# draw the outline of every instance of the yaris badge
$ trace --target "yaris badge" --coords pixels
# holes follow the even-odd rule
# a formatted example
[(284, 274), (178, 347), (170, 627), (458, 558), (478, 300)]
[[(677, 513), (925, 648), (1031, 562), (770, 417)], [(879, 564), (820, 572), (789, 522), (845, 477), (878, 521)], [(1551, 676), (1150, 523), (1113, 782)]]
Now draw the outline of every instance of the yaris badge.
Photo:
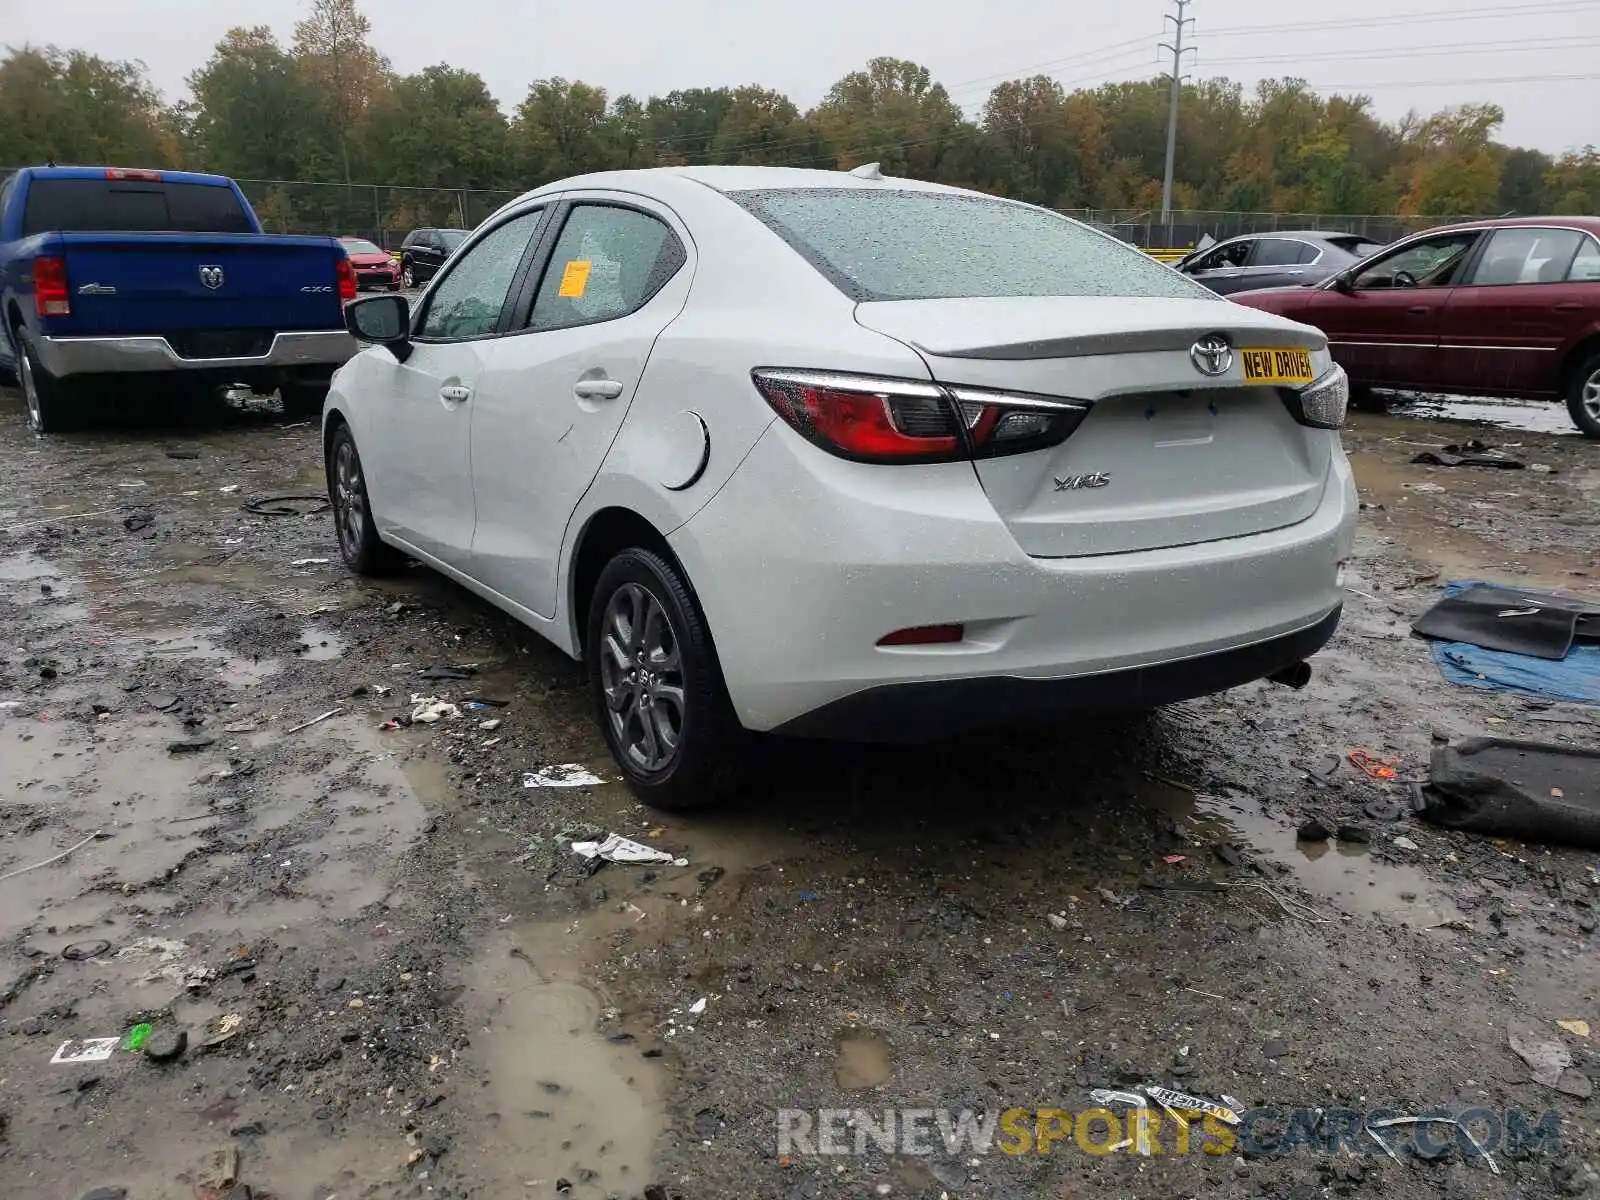
[(1109, 485), (1112, 476), (1107, 472), (1096, 472), (1087, 474), (1073, 475), (1065, 477), (1053, 477), (1055, 490), (1059, 492), (1089, 488), (1099, 488)]
[(1233, 363), (1233, 350), (1227, 338), (1219, 334), (1212, 334), (1201, 338), (1192, 347), (1190, 351), (1191, 360), (1196, 368), (1201, 374), (1212, 377), (1221, 376), (1229, 370)]
[(220, 289), (224, 282), (224, 275), (223, 268), (219, 265), (201, 265), (199, 269), (199, 277), (202, 284), (207, 288), (213, 290)]

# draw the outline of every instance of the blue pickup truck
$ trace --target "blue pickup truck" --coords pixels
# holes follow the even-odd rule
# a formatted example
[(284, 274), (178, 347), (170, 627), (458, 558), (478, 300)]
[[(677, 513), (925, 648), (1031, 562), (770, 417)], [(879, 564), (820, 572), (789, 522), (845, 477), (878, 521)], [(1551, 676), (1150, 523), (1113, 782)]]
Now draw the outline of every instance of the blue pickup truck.
[(358, 349), (343, 325), (342, 305), (356, 294), (356, 277), (343, 247), (333, 238), (266, 235), (239, 186), (225, 177), (193, 173), (76, 166), (24, 168), (0, 182), (0, 372), (15, 375), (25, 398), (29, 423), (40, 433), (70, 428), (101, 404), (146, 396), (194, 398), (231, 384), (280, 393), (287, 414), (319, 413), (333, 372)]

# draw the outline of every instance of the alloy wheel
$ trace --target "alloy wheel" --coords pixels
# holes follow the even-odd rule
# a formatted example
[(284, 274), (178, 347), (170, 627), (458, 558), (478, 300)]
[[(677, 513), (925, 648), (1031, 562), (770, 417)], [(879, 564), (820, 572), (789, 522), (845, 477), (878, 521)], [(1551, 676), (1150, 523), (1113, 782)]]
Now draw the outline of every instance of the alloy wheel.
[(342, 440), (335, 453), (334, 474), (334, 499), (336, 520), (341, 546), (348, 558), (359, 557), (364, 531), (366, 508), (360, 465), (354, 446), (349, 440)]
[(414, 288), (415, 284), (415, 279), (413, 269), (409, 264), (403, 267), (401, 282), (403, 288), (408, 290)]
[(657, 597), (639, 583), (627, 583), (618, 588), (609, 599), (603, 618), (600, 672), (611, 729), (617, 746), (637, 768), (653, 774), (671, 767), (681, 744), (686, 714), (683, 668), (678, 639), (667, 611)]
[(1584, 383), (1581, 394), (1581, 402), (1589, 417), (1600, 424), (1600, 369), (1596, 369)]

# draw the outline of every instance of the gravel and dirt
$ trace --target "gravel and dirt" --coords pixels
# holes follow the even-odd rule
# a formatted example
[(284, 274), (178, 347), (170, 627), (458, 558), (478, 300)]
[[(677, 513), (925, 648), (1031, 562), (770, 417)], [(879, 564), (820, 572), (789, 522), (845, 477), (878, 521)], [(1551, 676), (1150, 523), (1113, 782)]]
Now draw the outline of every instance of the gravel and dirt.
[[(218, 409), (176, 429), (141, 423), (41, 440), (26, 433), (16, 392), (0, 390), (0, 1195), (7, 1200), (426, 1197), (690, 1200), (1132, 1197), (1533, 1197), (1600, 1193), (1600, 1137), (1588, 1081), (1600, 1078), (1600, 1005), (1600, 862), (1594, 854), (1444, 832), (1410, 816), (1403, 784), (1369, 780), (1347, 757), (1359, 749), (1420, 779), (1434, 738), (1488, 733), (1600, 747), (1600, 711), (1446, 684), (1409, 626), (1451, 578), (1600, 590), (1600, 450), (1525, 405), (1494, 413), (1533, 428), (1470, 425), (1448, 406), (1355, 417), (1346, 437), (1366, 505), (1343, 625), (1303, 692), (1260, 683), (1149, 715), (974, 737), (922, 750), (772, 746), (739, 804), (688, 817), (647, 812), (618, 784), (528, 788), (526, 773), (573, 763), (613, 780), (572, 663), (457, 586), (422, 568), (380, 586), (341, 566), (328, 514), (309, 501), (263, 516), (249, 501), (323, 492), (316, 427), (286, 424), (267, 401)], [(1178, 1155), (1168, 1126), (1154, 1155), (1084, 1153), (1070, 1135), (1039, 1154), (934, 1145), (932, 1154), (779, 1152), (779, 1110), (1086, 1111), (1092, 1088), (1153, 1084), (1280, 1111), (1557, 1113), (1561, 1142), (1481, 1154), (1446, 1135), (1435, 1155), (1393, 1130), (1395, 1152), (1286, 1146)], [(1550, 471), (1416, 467), (1412, 456), (1473, 435)], [(688, 863), (590, 868), (569, 843), (615, 831)], [(1551, 1088), (1507, 1044), (1513, 1023), (1565, 1048), (1572, 1065)], [(65, 1043), (126, 1036), (144, 1024), (149, 1042), (91, 1061), (52, 1063)], [(1357, 827), (1343, 841), (1297, 842), (1309, 818)], [(434, 723), (409, 719), (428, 697), (451, 704)]]

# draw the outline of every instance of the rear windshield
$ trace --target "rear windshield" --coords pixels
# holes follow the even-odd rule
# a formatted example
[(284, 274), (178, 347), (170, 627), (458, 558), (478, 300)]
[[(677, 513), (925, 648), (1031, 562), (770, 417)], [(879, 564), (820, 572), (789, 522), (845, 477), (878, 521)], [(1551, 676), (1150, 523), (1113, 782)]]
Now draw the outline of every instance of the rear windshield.
[(365, 241), (349, 239), (345, 239), (341, 242), (348, 254), (369, 255), (377, 255), (386, 253), (373, 243)]
[(1213, 293), (1128, 246), (1045, 210), (988, 198), (946, 193), (860, 189), (791, 189), (730, 192), (731, 198), (767, 225), (850, 297), (861, 302), (966, 297), (1110, 296), (1214, 298)]
[(469, 237), (466, 230), (440, 230), (440, 235), (445, 249), (453, 250), (461, 245)]
[(130, 181), (86, 178), (36, 178), (29, 182), (23, 226), (24, 236), (47, 232), (144, 232), (253, 233), (253, 228), (236, 194), (230, 187), (192, 183)]

